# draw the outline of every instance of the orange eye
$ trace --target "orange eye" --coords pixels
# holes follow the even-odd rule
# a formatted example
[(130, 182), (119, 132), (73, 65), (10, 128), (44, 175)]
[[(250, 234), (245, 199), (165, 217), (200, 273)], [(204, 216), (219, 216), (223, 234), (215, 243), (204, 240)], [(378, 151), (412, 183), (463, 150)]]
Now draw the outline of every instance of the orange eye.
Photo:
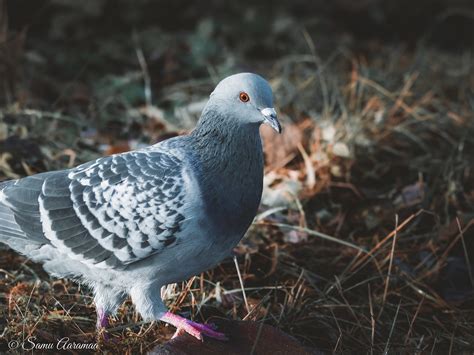
[(240, 100), (243, 102), (248, 102), (250, 99), (249, 95), (246, 93), (245, 92), (241, 92), (239, 96)]

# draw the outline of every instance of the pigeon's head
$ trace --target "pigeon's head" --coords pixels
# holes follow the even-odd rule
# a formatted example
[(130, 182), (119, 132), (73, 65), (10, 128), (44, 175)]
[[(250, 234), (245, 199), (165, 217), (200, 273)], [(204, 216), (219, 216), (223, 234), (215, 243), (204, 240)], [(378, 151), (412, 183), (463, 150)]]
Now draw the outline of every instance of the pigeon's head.
[(209, 103), (222, 108), (227, 112), (221, 112), (225, 115), (228, 115), (242, 124), (256, 124), (267, 123), (280, 134), (281, 132), (281, 126), (277, 118), (276, 112), (273, 106), (273, 97), (272, 90), (268, 82), (260, 76), (252, 73), (240, 73), (228, 77), (222, 80), (217, 86), (211, 95)]

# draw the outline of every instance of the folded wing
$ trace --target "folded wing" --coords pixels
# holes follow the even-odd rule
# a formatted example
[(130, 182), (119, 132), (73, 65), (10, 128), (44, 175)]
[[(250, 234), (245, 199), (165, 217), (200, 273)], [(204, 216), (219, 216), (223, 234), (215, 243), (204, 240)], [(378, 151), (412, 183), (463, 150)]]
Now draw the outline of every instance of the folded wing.
[(161, 251), (177, 242), (176, 234), (180, 231), (184, 219), (185, 194), (183, 162), (168, 151), (157, 149), (151, 149), (102, 158), (70, 170), (44, 173), (18, 180), (2, 189), (0, 216), (4, 216), (6, 228), (0, 228), (0, 239), (16, 234), (20, 238), (26, 237), (33, 242), (41, 244), (50, 243), (68, 257), (104, 268), (121, 268)]

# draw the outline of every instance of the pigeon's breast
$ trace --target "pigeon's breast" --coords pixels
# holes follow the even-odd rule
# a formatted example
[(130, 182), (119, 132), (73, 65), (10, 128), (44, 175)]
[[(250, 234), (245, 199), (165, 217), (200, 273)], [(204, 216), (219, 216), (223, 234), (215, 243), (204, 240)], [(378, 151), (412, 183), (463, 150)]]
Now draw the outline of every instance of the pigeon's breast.
[(256, 215), (261, 198), (263, 183), (263, 156), (257, 152), (254, 155), (246, 156), (242, 159), (231, 159), (231, 161), (227, 161), (209, 175), (211, 177), (205, 180), (205, 184), (202, 187), (203, 201), (209, 223), (213, 229), (214, 242), (226, 249), (234, 247), (243, 236)]

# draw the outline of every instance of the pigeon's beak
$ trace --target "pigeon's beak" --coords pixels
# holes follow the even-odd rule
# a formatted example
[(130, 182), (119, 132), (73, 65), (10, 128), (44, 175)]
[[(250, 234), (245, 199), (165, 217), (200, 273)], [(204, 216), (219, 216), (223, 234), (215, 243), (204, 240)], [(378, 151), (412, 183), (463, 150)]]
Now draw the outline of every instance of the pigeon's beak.
[(264, 123), (266, 123), (270, 125), (273, 129), (279, 133), (281, 133), (282, 129), (280, 124), (277, 118), (277, 116), (276, 112), (274, 108), (265, 108), (260, 111), (261, 113), (264, 117)]

